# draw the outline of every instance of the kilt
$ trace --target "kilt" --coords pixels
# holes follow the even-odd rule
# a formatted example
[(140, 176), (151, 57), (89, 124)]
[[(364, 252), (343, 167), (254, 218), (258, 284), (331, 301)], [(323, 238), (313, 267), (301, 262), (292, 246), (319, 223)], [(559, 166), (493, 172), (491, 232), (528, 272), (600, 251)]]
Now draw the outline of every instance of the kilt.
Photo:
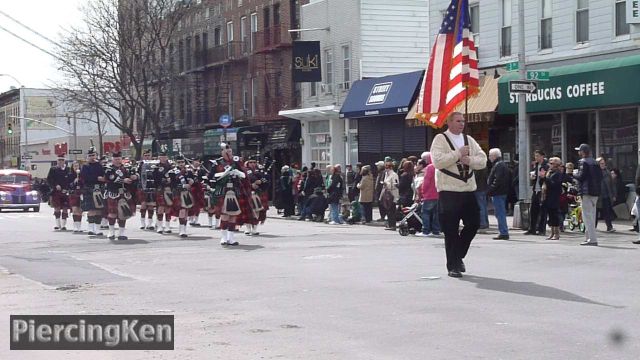
[(182, 207), (182, 203), (180, 191), (176, 191), (174, 194), (173, 199), (172, 212), (174, 215), (172, 216), (178, 216), (179, 212), (179, 211), (183, 209), (188, 211), (190, 209)]
[(54, 191), (51, 196), (51, 206), (55, 208), (68, 208), (69, 206), (69, 196), (65, 194), (60, 191)]
[[(257, 225), (260, 223), (264, 223), (266, 219), (266, 214), (269, 207), (268, 204), (268, 193), (265, 191), (258, 194), (260, 198), (263, 208), (258, 214), (258, 218), (257, 219), (253, 216), (253, 212), (247, 198), (247, 202), (249, 214), (248, 215), (249, 219), (248, 223), (252, 225)], [(243, 213), (244, 215), (244, 210)]]
[(69, 202), (69, 206), (72, 207), (80, 207), (81, 205), (81, 191), (79, 190), (73, 190), (73, 192), (68, 195)]
[(192, 185), (192, 186), (190, 190), (194, 203), (192, 209), (196, 209), (194, 211), (200, 212), (199, 211), (199, 210), (205, 207), (204, 192), (205, 192), (202, 184), (198, 182), (197, 182)]
[[(120, 219), (118, 215), (118, 202), (122, 199), (126, 199), (124, 195), (121, 195), (116, 198), (107, 197), (106, 199), (107, 205), (107, 210), (109, 217), (113, 218), (114, 217), (119, 219), (120, 220), (127, 220), (125, 219)], [(135, 203), (133, 195), (131, 198), (127, 200), (127, 203), (134, 213), (135, 211)]]
[(252, 213), (251, 206), (247, 197), (239, 194), (238, 199), (238, 203), (241, 210), (241, 214), (237, 216), (236, 224), (240, 226), (246, 224), (257, 224), (258, 220), (254, 218)]
[(156, 203), (157, 207), (166, 207), (168, 206), (164, 198), (164, 191), (157, 191), (156, 194)]

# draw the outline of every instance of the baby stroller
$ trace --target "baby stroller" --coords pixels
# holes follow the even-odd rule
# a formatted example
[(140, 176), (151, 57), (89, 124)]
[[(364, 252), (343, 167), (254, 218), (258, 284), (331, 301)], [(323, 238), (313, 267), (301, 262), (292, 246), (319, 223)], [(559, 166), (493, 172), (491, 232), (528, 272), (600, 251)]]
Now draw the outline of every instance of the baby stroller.
[(583, 221), (582, 215), (581, 198), (577, 194), (577, 190), (574, 186), (570, 186), (567, 195), (570, 200), (569, 207), (569, 214), (568, 225), (570, 230), (572, 231), (577, 228), (584, 233), (586, 229), (586, 227)]
[(406, 236), (410, 234), (414, 234), (418, 232), (422, 231), (423, 222), (420, 215), (421, 209), (421, 204), (415, 203), (409, 207), (403, 207), (402, 212), (404, 216), (399, 223), (398, 228), (399, 234), (402, 236)]

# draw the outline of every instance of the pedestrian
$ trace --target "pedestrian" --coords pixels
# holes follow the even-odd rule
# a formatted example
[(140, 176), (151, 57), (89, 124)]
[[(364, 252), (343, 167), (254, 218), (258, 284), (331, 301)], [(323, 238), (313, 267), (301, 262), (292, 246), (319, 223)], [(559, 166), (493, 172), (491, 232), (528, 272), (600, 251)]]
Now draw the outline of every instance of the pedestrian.
[(399, 194), (398, 203), (399, 207), (408, 207), (412, 205), (414, 201), (413, 181), (414, 179), (414, 163), (408, 160), (403, 163), (402, 168), (402, 175), (399, 176), (398, 190)]
[[(464, 134), (465, 119), (461, 113), (455, 112), (449, 116), (447, 122), (448, 130), (434, 137), (430, 151), (433, 163), (436, 169), (436, 186), (439, 193), (439, 212), (440, 220), (445, 236), (445, 245), (448, 275), (452, 277), (461, 277), (466, 268), (463, 260), (467, 253), (471, 243), (477, 232), (480, 224), (480, 210), (474, 194), (477, 188), (473, 171), (484, 169), (487, 164), (487, 157), (477, 142), (470, 136)], [(462, 219), (463, 225), (462, 231), (458, 228)]]
[(510, 171), (507, 165), (503, 162), (500, 148), (493, 148), (489, 150), (489, 159), (493, 165), (487, 181), (488, 187), (487, 195), (491, 197), (494, 208), (495, 216), (498, 222), (499, 236), (492, 238), (495, 240), (509, 240), (509, 235), (506, 214), (506, 206), (507, 196), (510, 190), (511, 178)]
[(345, 223), (341, 217), (341, 211), (340, 206), (341, 200), (344, 194), (344, 181), (341, 175), (341, 165), (336, 163), (331, 169), (328, 187), (327, 188), (328, 196), (328, 200), (330, 208), (330, 220), (329, 224), (334, 225), (341, 225)]
[(598, 246), (596, 230), (596, 206), (601, 189), (602, 177), (602, 172), (598, 165), (591, 155), (591, 147), (587, 144), (582, 144), (578, 147), (574, 149), (578, 150), (581, 159), (579, 160), (577, 172), (573, 174), (578, 184), (578, 192), (582, 199), (582, 216), (586, 229), (585, 234), (586, 240), (579, 245), (592, 246)]
[(355, 200), (355, 190), (357, 183), (355, 177), (356, 179), (356, 174), (350, 164), (346, 165), (345, 173), (345, 177), (347, 196), (349, 200), (349, 202), (351, 202)]
[(607, 167), (607, 162), (605, 158), (601, 157), (596, 160), (602, 174), (601, 189), (597, 204), (597, 208), (595, 226), (597, 228), (598, 221), (601, 217), (606, 222), (606, 232), (616, 232), (612, 224), (613, 216), (613, 204), (616, 200), (616, 193), (609, 169)]
[[(639, 165), (636, 170), (635, 178), (634, 181), (636, 196), (635, 203), (634, 207), (636, 208), (636, 213), (634, 222), (634, 226), (633, 230), (637, 232), (639, 227), (638, 221), (640, 217), (637, 212), (640, 207), (640, 165)], [(635, 244), (640, 244), (640, 239), (632, 242)]]
[(385, 168), (383, 184), (383, 189), (379, 199), (384, 207), (387, 215), (387, 223), (385, 229), (386, 230), (396, 231), (396, 208), (399, 198), (399, 192), (398, 188), (399, 182), (399, 178), (397, 174), (394, 170), (394, 165), (392, 161), (385, 162)]
[(473, 172), (477, 186), (477, 189), (474, 193), (477, 202), (480, 210), (480, 230), (485, 230), (489, 228), (489, 224), (487, 206), (487, 192), (488, 188), (487, 184), (488, 174), (488, 170), (485, 166), (485, 168)]
[(306, 220), (307, 221), (312, 220), (316, 222), (322, 222), (324, 219), (324, 215), (326, 210), (328, 206), (328, 203), (323, 191), (322, 187), (317, 187), (311, 195), (307, 199), (299, 220), (300, 221)]
[(425, 171), (421, 188), (421, 199), (422, 203), (421, 216), (423, 222), (422, 233), (416, 233), (416, 236), (440, 236), (440, 226), (438, 210), (438, 193), (435, 182), (435, 176), (436, 170), (431, 159), (431, 153), (427, 151), (427, 155), (422, 157), (427, 165)]
[(546, 221), (546, 212), (541, 200), (542, 182), (539, 175), (541, 170), (548, 171), (548, 166), (547, 161), (545, 158), (545, 153), (541, 150), (534, 150), (534, 161), (532, 169), (530, 173), (530, 178), (532, 189), (532, 194), (529, 215), (530, 222), (528, 231), (523, 234), (528, 235), (545, 235)]
[(414, 192), (414, 196), (413, 201), (416, 203), (422, 203), (422, 185), (424, 181), (424, 176), (427, 164), (425, 160), (419, 158), (415, 165), (414, 171), (415, 173), (412, 187)]
[(375, 189), (374, 198), (378, 202), (378, 206), (380, 217), (377, 221), (380, 222), (385, 221), (387, 214), (386, 210), (383, 204), (380, 200), (383, 188), (384, 180), (385, 172), (386, 174), (385, 167), (385, 161), (379, 161), (375, 163), (377, 174), (375, 184)]
[(295, 206), (293, 194), (293, 184), (292, 173), (289, 166), (285, 165), (281, 169), (281, 175), (279, 180), (280, 194), (281, 199), (280, 202), (282, 205), (284, 214), (283, 215), (284, 219), (294, 215), (294, 211)]
[(615, 200), (612, 205), (615, 209), (615, 206), (626, 202), (626, 192), (627, 194), (626, 188), (623, 183), (620, 170), (617, 168), (613, 168), (610, 172), (612, 182), (615, 193)]
[(560, 158), (556, 157), (551, 157), (548, 162), (549, 166), (549, 170), (547, 171), (542, 170), (540, 175), (543, 182), (542, 191), (542, 201), (548, 213), (548, 223), (551, 229), (551, 233), (547, 239), (548, 240), (559, 240), (560, 236), (560, 217), (559, 213), (560, 201), (560, 196), (562, 192), (562, 187), (563, 175), (560, 169), (562, 162)]
[(509, 168), (511, 177), (510, 190), (507, 199), (508, 205), (508, 209), (507, 216), (514, 216), (515, 205), (519, 199), (519, 182), (518, 167), (518, 163), (519, 162), (515, 161), (510, 164)]
[(369, 165), (367, 165), (362, 167), (360, 176), (361, 180), (357, 185), (359, 192), (359, 201), (363, 209), (365, 223), (372, 223), (372, 209), (374, 194), (374, 182), (373, 177), (371, 174), (371, 169)]

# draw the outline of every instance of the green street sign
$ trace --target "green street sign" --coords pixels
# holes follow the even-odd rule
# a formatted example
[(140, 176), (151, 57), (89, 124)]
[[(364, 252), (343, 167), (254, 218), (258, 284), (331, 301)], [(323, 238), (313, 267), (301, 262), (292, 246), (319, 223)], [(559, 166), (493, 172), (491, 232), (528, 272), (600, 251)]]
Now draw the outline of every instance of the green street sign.
[(542, 81), (549, 81), (550, 79), (550, 72), (548, 71), (527, 71), (527, 80)]
[(515, 62), (511, 62), (506, 64), (505, 65), (507, 71), (515, 71), (519, 70), (519, 64), (516, 60)]

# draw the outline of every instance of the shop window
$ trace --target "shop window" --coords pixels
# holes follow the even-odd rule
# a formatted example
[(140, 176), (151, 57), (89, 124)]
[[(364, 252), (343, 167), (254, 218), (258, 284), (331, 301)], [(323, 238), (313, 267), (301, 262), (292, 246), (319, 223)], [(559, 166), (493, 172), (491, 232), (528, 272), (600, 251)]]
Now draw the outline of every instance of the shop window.
[(316, 162), (318, 168), (323, 172), (330, 163), (331, 165), (330, 145), (331, 141), (330, 134), (330, 125), (329, 120), (322, 120), (320, 121), (313, 121), (308, 123), (310, 156), (312, 162)]
[(638, 162), (638, 117), (636, 108), (631, 108), (627, 109), (609, 110), (600, 112), (600, 151), (607, 159), (610, 167), (619, 169), (624, 183), (633, 183)]
[(576, 164), (579, 159), (579, 156), (575, 148), (581, 144), (586, 143), (592, 146), (594, 152), (595, 151), (596, 137), (596, 113), (592, 111), (590, 112), (567, 113), (566, 134), (566, 148), (567, 161)]
[(545, 152), (547, 158), (554, 156), (561, 156), (562, 150), (561, 125), (560, 114), (547, 114), (543, 115), (535, 115), (531, 116), (530, 134), (531, 138), (530, 147), (530, 154), (528, 154), (528, 160), (533, 160), (533, 152), (536, 150), (541, 150)]

